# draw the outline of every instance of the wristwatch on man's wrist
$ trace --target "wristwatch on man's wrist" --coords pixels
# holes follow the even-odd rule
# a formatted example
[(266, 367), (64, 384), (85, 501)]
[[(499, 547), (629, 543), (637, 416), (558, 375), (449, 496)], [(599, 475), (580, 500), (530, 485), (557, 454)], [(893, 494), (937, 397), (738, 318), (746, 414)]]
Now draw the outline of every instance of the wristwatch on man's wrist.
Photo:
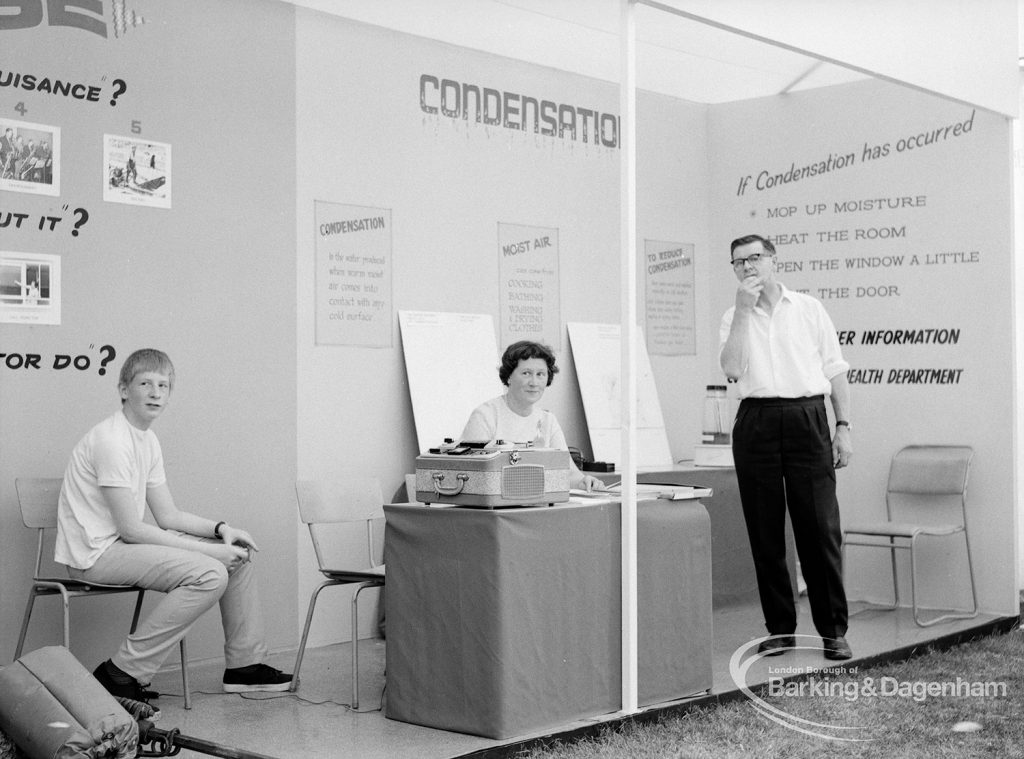
[(852, 431), (852, 426), (849, 421), (843, 420), (837, 420), (835, 424), (837, 428), (844, 425), (847, 429)]

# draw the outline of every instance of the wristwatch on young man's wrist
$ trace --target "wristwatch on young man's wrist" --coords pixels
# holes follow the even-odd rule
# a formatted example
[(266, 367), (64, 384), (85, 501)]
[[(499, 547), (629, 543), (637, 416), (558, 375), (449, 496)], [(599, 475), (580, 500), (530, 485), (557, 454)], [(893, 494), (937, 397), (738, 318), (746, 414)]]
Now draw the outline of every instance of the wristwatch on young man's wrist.
[(843, 420), (837, 420), (835, 424), (837, 428), (844, 425), (847, 429), (852, 431), (852, 426), (849, 421)]

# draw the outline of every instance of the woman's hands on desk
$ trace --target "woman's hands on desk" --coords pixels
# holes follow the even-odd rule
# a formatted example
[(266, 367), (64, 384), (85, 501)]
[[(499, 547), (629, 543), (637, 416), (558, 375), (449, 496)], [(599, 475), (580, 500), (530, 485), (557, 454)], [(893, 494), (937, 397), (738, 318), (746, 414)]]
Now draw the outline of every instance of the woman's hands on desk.
[(598, 478), (579, 471), (578, 475), (571, 484), (571, 488), (582, 490), (589, 492), (596, 491), (602, 491), (606, 490), (604, 483)]

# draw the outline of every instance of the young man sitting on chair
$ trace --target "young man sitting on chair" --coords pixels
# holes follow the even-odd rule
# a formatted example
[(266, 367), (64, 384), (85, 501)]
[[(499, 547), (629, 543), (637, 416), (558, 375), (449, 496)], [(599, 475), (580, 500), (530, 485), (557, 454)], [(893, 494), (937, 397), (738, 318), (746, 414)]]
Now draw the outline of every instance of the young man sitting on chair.
[[(66, 565), (71, 577), (99, 583), (138, 586), (165, 594), (111, 658), (98, 666), (93, 675), (114, 695), (142, 701), (153, 694), (145, 689), (168, 655), (206, 610), (219, 602), (226, 639), (223, 687), (226, 692), (285, 691), (292, 677), (263, 663), (267, 653), (253, 560), (257, 545), (246, 530), (180, 510), (173, 500), (166, 479), (160, 443), (150, 427), (166, 408), (174, 382), (174, 367), (165, 352), (144, 348), (129, 355), (122, 367), (118, 383), (122, 408), (90, 430), (75, 446), (65, 473), (59, 501), (55, 560)], [(143, 521), (147, 504), (156, 524)]]

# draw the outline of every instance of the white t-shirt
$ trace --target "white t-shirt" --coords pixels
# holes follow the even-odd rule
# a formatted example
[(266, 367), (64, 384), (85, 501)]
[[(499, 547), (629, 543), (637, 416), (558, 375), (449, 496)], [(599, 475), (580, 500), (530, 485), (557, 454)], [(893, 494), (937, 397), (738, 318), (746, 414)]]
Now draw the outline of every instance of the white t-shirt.
[(534, 408), (530, 415), (525, 417), (515, 413), (508, 406), (503, 395), (479, 405), (472, 413), (462, 433), (461, 441), (486, 442), (490, 443), (500, 439), (509, 444), (532, 443), (535, 447), (563, 449), (568, 449), (564, 434), (555, 416), (550, 411)]
[(141, 520), (145, 515), (147, 488), (164, 484), (166, 480), (160, 444), (153, 430), (140, 430), (129, 423), (123, 412), (119, 410), (90, 430), (73, 449), (64, 477), (59, 500), (55, 560), (72, 567), (86, 569), (92, 566), (98, 558), (119, 536), (114, 519), (100, 487), (122, 487), (130, 489)]

